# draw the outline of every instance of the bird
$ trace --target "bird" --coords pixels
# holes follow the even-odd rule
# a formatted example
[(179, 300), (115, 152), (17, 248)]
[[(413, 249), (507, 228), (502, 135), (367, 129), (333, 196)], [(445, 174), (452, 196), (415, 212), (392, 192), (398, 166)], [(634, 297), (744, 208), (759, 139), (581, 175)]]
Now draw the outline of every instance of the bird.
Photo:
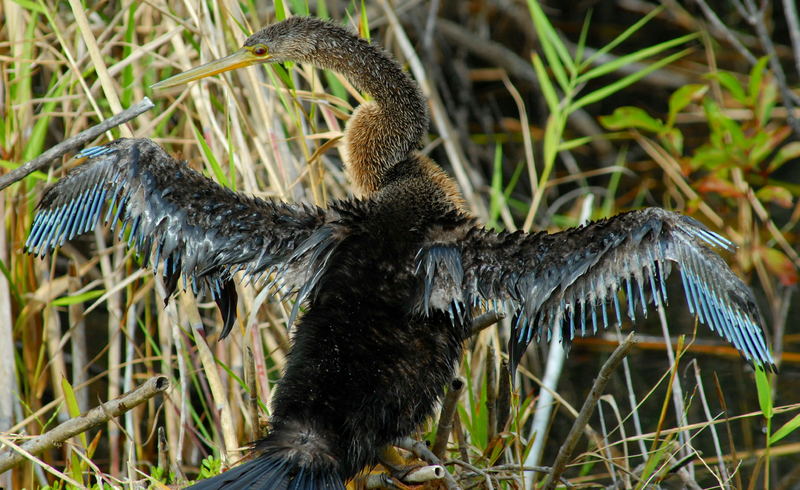
[(292, 342), (282, 378), (274, 391), (269, 434), (252, 445), (252, 458), (215, 477), (194, 484), (196, 489), (340, 489), (360, 471), (377, 463), (381, 449), (408, 435), (432, 415), (455, 371), (475, 313), (494, 309), (513, 316), (508, 348), (513, 368), (530, 343), (559, 329), (565, 346), (577, 335), (588, 335), (667, 303), (666, 278), (677, 267), (690, 312), (738, 349), (745, 360), (755, 366), (775, 370), (753, 293), (715, 250), (733, 250), (733, 243), (693, 218), (659, 208), (635, 210), (556, 233), (488, 230), (467, 209), (455, 183), (420, 147), (430, 123), (426, 101), (417, 84), (387, 52), (337, 24), (311, 17), (291, 17), (255, 32), (235, 53), (158, 82), (156, 89), (175, 86), (229, 70), (262, 63), (301, 62), (340, 73), (372, 98), (355, 109), (344, 130), (344, 166), (356, 196), (327, 203), (326, 207), (261, 199), (232, 191), (177, 160), (150, 139), (121, 139), (80, 152), (81, 163), (43, 193), (24, 248), (40, 257), (79, 234), (109, 222), (154, 272), (163, 276), (168, 298), (181, 286), (212, 295), (223, 318), (220, 339), (230, 334), (236, 318), (236, 282), (248, 282), (294, 298)]

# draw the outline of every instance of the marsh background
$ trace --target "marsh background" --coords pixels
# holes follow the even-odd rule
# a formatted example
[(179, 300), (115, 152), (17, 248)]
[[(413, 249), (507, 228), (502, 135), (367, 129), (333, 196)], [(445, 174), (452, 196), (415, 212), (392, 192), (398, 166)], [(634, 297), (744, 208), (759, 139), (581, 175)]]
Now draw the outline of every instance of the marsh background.
[[(200, 2), (103, 2), (6, 0), (0, 3), (0, 165), (10, 170), (57, 143), (149, 95), (157, 107), (96, 142), (131, 135), (151, 138), (222, 184), (257, 196), (317, 204), (350, 195), (335, 141), (361, 97), (340, 76), (296, 64), (251, 68), (156, 94), (148, 86), (176, 72), (231, 52), (254, 30), (284, 15), (309, 13), (343, 22), (393, 53), (425, 87), (434, 121), (424, 150), (456, 178), (472, 210), (493, 229), (554, 230), (645, 206), (660, 206), (689, 214), (733, 240), (740, 248), (725, 258), (756, 292), (781, 374), (771, 378), (772, 421), (763, 395), (759, 405), (753, 372), (730, 346), (691, 318), (677, 284), (672, 284), (670, 309), (637, 321), (638, 345), (615, 374), (565, 475), (574, 485), (635, 487), (654, 483), (739, 488), (796, 488), (800, 483), (800, 437), (791, 431), (780, 440), (772, 435), (796, 414), (798, 399), (797, 223), (800, 218), (800, 112), (800, 31), (792, 2), (636, 0), (549, 2), (502, 0)], [(285, 326), (291, 304), (240, 286), (239, 322), (229, 340), (199, 346), (203, 324), (212, 330), (221, 322), (213, 302), (181, 291), (165, 309), (159, 283), (114, 233), (102, 229), (77, 238), (43, 261), (24, 254), (23, 246), (41, 190), (79, 162), (65, 158), (2, 191), (0, 239), (0, 454), (17, 438), (36, 435), (161, 373), (172, 381), (169, 392), (0, 476), (0, 486), (19, 488), (173, 483), (194, 478), (206, 457), (204, 475), (218, 471), (220, 458), (235, 462), (241, 453), (219, 451), (226, 437), (242, 444), (257, 438), (267, 424), (269, 395), (281, 373), (290, 338)], [(503, 367), (508, 319), (477, 334), (469, 343), (459, 374), (467, 380), (445, 460), (459, 460), (448, 465), (465, 488), (515, 488), (522, 484), (519, 463), (530, 460), (532, 423), (549, 348), (545, 340), (529, 348), (511, 395)], [(598, 370), (630, 323), (621, 329), (575, 340), (561, 373), (538, 464), (551, 464)], [(416, 437), (431, 440), (437, 428), (434, 419)], [(248, 400), (253, 389), (259, 398), (255, 410)], [(674, 350), (683, 334), (685, 350)]]

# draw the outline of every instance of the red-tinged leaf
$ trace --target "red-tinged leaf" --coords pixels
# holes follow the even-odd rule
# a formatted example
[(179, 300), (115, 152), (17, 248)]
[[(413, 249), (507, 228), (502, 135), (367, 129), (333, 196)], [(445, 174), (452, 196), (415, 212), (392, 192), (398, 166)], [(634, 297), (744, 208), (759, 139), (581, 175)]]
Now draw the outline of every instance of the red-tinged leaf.
[(761, 248), (760, 254), (768, 271), (777, 277), (781, 284), (785, 286), (792, 286), (798, 283), (798, 272), (791, 260), (781, 251), (771, 248)]
[(793, 205), (792, 195), (788, 188), (772, 185), (767, 186), (763, 187), (756, 192), (756, 197), (763, 202), (769, 202), (785, 208), (791, 208)]
[(663, 122), (651, 116), (645, 111), (637, 107), (626, 106), (617, 108), (612, 115), (600, 116), (600, 122), (608, 129), (615, 130), (619, 130), (635, 128), (657, 133), (661, 132), (664, 128)]
[(744, 196), (730, 181), (711, 175), (700, 180), (695, 187), (701, 193), (715, 193), (724, 197), (737, 198)]
[(768, 173), (772, 173), (784, 164), (789, 161), (797, 159), (800, 159), (800, 141), (796, 141), (787, 144), (780, 149), (778, 151), (770, 163), (767, 169)]

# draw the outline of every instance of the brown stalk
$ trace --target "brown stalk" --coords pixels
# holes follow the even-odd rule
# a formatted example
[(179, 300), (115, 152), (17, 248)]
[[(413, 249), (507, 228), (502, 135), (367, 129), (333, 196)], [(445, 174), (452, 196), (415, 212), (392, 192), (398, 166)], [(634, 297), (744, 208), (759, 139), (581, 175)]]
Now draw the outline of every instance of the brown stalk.
[(495, 437), (497, 433), (496, 427), (497, 425), (497, 378), (496, 357), (491, 343), (487, 345), (486, 366), (486, 396), (487, 418), (487, 441), (492, 441)]

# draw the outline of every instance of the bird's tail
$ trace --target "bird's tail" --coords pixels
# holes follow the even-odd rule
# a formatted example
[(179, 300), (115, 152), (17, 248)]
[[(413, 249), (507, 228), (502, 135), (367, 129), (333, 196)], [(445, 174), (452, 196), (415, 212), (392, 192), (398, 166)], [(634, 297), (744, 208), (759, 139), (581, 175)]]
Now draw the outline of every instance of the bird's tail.
[(256, 444), (255, 448), (260, 454), (252, 460), (231, 469), (215, 477), (201, 481), (189, 488), (195, 490), (210, 490), (214, 489), (235, 490), (257, 490), (344, 490), (345, 486), (339, 470), (339, 463), (330, 450), (328, 444), (317, 432), (310, 429), (294, 428), (290, 430), (275, 430), (265, 439)]

